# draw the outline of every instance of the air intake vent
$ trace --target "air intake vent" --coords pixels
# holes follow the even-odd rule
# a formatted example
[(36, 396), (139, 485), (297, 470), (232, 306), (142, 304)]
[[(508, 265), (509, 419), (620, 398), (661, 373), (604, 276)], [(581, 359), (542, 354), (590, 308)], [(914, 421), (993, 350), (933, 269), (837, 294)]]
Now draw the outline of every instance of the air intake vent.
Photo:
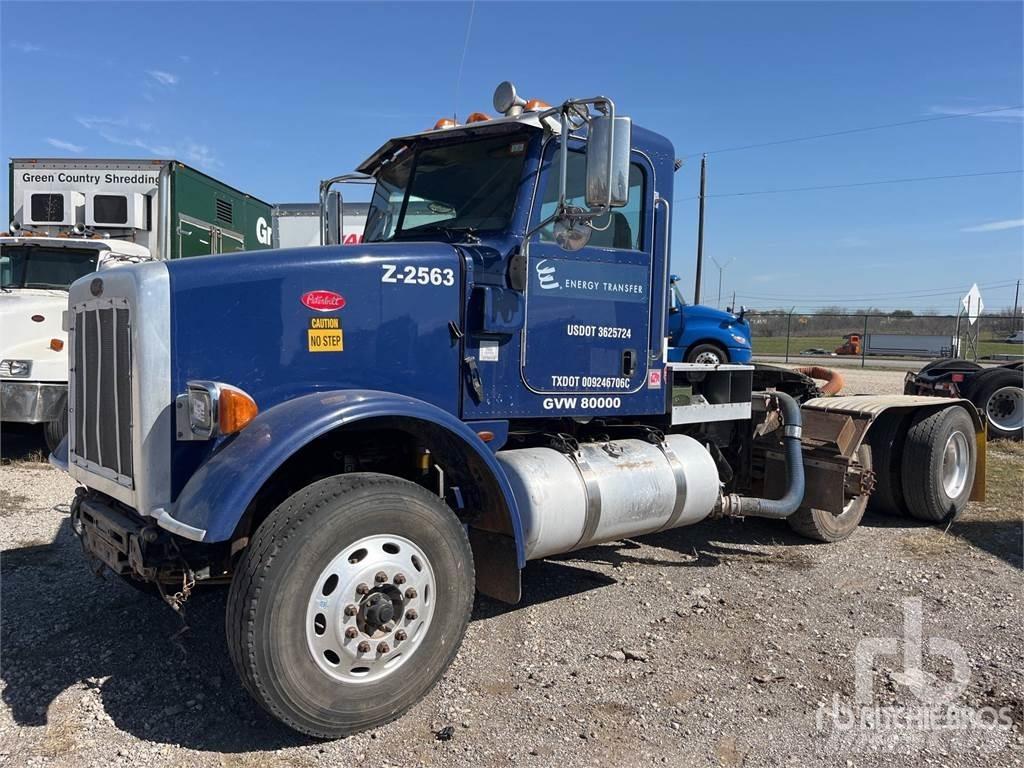
[(227, 224), (233, 224), (232, 209), (232, 202), (217, 198), (216, 201), (216, 217), (219, 222)]

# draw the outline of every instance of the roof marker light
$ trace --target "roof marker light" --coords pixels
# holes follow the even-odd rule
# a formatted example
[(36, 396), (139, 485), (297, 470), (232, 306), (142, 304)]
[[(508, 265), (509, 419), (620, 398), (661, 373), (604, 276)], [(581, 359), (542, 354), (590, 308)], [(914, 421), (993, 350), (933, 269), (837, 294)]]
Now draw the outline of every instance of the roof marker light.
[(467, 119), (467, 123), (472, 123), (488, 121), (492, 119), (490, 115), (480, 112), (474, 112), (469, 115)]
[(455, 127), (459, 124), (456, 121), (450, 118), (440, 118), (434, 125), (433, 129), (435, 130)]
[(531, 99), (525, 104), (524, 110), (528, 112), (539, 112), (550, 108), (550, 105), (542, 100), (538, 99)]

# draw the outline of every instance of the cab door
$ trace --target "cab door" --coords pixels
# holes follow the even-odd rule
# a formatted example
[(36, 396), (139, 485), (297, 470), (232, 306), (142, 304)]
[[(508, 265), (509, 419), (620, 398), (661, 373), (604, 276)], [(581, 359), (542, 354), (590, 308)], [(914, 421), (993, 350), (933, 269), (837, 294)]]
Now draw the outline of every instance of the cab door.
[[(634, 152), (630, 173), (629, 204), (595, 220), (590, 242), (577, 252), (564, 251), (554, 240), (552, 226), (546, 227), (532, 238), (528, 253), (525, 326), (521, 364), (523, 381), (532, 392), (546, 394), (628, 395), (639, 391), (646, 383), (651, 345), (652, 231), (653, 221), (649, 197), (654, 171), (642, 156)], [(534, 207), (532, 221), (538, 222), (555, 212), (559, 191), (558, 142), (550, 141), (545, 151), (539, 200)], [(586, 159), (582, 152), (570, 151), (567, 175), (567, 194), (571, 204), (583, 207)]]

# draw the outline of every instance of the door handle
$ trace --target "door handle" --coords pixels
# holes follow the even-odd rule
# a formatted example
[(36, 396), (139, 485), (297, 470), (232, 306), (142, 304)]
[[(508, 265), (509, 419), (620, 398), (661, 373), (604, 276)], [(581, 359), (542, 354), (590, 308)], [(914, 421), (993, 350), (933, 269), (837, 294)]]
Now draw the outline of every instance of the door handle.
[(627, 377), (631, 376), (636, 372), (637, 356), (635, 350), (624, 350), (622, 354), (622, 374)]

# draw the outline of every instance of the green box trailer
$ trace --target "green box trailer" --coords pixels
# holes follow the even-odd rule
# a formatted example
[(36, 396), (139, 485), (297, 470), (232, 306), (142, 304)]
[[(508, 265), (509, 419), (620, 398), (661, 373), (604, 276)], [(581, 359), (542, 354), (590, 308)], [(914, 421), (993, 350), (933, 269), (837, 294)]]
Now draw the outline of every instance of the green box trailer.
[(146, 248), (152, 258), (163, 259), (271, 248), (272, 239), (272, 206), (177, 160), (84, 159), (76, 158), (13, 158), (10, 162), (10, 206), (11, 236), (87, 237), (133, 242)]

